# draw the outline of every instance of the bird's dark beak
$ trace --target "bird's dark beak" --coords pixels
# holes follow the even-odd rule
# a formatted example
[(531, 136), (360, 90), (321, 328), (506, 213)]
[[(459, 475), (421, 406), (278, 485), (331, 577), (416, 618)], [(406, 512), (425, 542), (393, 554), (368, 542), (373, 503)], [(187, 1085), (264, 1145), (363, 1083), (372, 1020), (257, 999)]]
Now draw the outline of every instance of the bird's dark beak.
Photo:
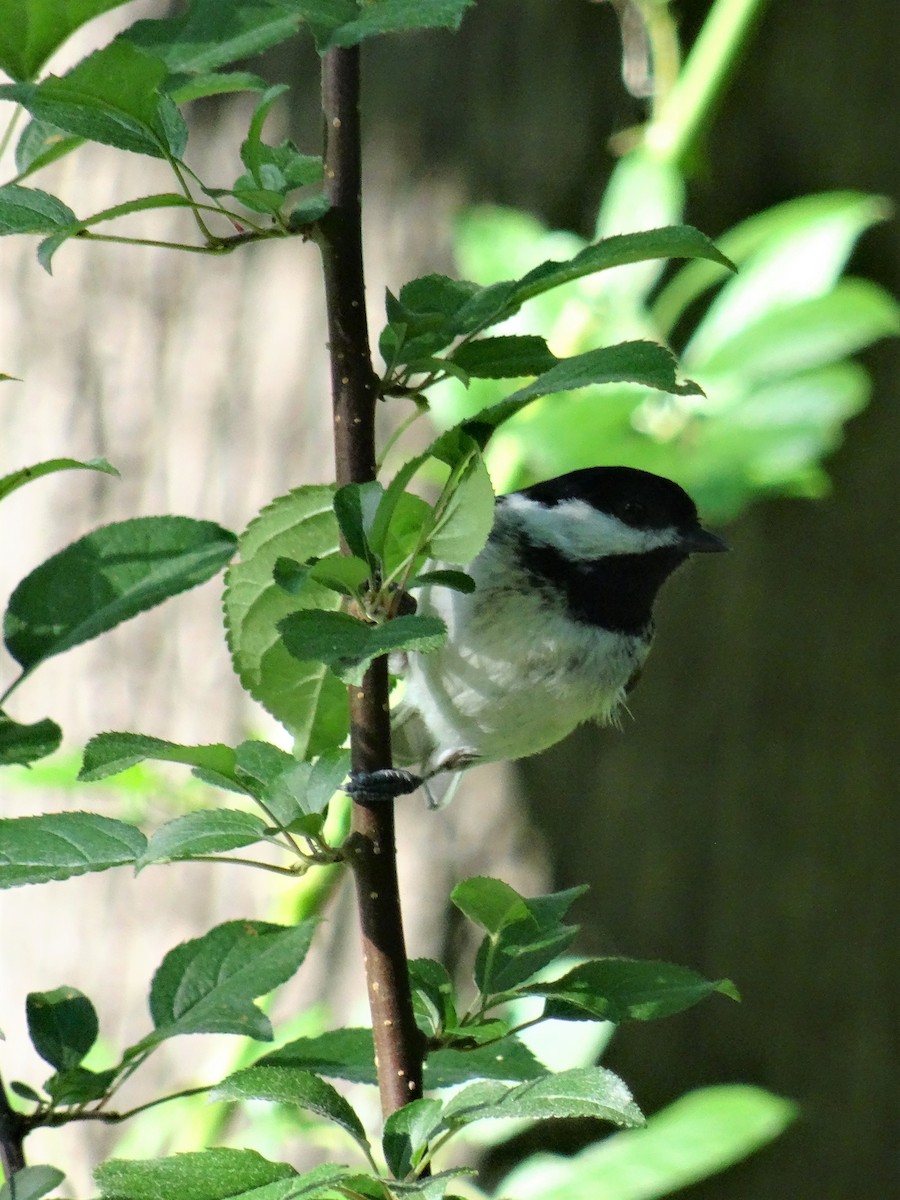
[(706, 553), (728, 551), (731, 546), (719, 535), (698, 526), (684, 531), (681, 535), (681, 546), (689, 553)]

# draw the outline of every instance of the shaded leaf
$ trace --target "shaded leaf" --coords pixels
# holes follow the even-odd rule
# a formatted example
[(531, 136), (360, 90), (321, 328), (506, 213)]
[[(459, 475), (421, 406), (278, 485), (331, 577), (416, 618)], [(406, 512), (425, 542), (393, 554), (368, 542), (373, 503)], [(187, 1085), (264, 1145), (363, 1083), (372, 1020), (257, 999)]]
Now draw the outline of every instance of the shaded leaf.
[(0, 889), (61, 879), (133, 863), (147, 844), (144, 835), (135, 827), (120, 821), (90, 813), (75, 812), (0, 820)]
[(316, 659), (325, 663), (343, 680), (359, 682), (369, 663), (378, 656), (401, 650), (424, 652), (437, 648), (445, 639), (446, 627), (438, 617), (401, 616), (379, 625), (371, 625), (345, 613), (306, 609), (284, 618), (278, 625), (288, 652), (301, 661)]
[(42, 1058), (59, 1071), (79, 1066), (96, 1041), (99, 1030), (97, 1014), (90, 999), (75, 988), (61, 987), (48, 992), (31, 992), (26, 998), (26, 1012), (29, 1034), (33, 1045)]
[(452, 353), (452, 361), (469, 375), (481, 378), (514, 378), (542, 374), (557, 363), (558, 359), (549, 349), (544, 338), (532, 335), (484, 337), (464, 344)]
[(56, 723), (46, 718), (35, 723), (27, 725), (16, 722), (0, 710), (0, 765), (25, 765), (52, 754), (60, 745), (62, 738), (62, 731)]
[(235, 552), (236, 536), (215, 524), (184, 517), (144, 517), (109, 525), (89, 533), (38, 567), (17, 586), (10, 600), (4, 623), (4, 639), (11, 654), (28, 673), (46, 659), (91, 638), (185, 590), (206, 581), (223, 568)]

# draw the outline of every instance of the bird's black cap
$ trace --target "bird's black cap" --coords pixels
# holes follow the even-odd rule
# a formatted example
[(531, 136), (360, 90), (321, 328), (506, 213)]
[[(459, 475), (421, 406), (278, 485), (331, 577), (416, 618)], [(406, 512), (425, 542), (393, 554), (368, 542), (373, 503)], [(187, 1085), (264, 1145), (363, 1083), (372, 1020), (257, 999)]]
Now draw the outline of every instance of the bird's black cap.
[(672, 480), (643, 470), (622, 466), (597, 466), (574, 471), (520, 490), (520, 494), (546, 507), (553, 507), (566, 501), (580, 500), (636, 529), (659, 530), (674, 527), (682, 533), (684, 549), (690, 553), (723, 551), (729, 548), (723, 538), (700, 527), (696, 506), (688, 494)]

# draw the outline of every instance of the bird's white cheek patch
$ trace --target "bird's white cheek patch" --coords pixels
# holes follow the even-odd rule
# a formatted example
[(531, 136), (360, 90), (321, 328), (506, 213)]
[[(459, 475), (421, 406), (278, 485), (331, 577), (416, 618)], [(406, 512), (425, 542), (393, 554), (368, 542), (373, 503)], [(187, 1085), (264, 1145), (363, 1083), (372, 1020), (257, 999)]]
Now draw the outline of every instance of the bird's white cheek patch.
[(520, 495), (512, 494), (503, 498), (497, 509), (497, 527), (526, 532), (530, 541), (555, 548), (572, 559), (592, 560), (602, 556), (621, 554), (638, 554), (674, 544), (678, 539), (677, 531), (672, 528), (657, 530), (635, 529), (611, 514), (600, 512), (585, 501), (574, 499), (564, 501), (552, 508)]

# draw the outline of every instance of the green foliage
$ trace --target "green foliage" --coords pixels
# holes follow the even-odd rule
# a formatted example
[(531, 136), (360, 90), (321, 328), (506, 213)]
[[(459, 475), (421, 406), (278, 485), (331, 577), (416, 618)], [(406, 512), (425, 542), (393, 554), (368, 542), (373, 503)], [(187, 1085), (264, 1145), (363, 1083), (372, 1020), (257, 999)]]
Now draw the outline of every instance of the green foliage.
[[(267, 505), (238, 538), (213, 523), (181, 517), (146, 517), (94, 530), (34, 569), (12, 593), (3, 635), (22, 671), (1, 700), (42, 663), (226, 569), (223, 605), (228, 646), (241, 684), (293, 737), (293, 752), (261, 740), (195, 746), (130, 732), (102, 732), (86, 746), (80, 781), (98, 781), (147, 761), (181, 764), (214, 789), (198, 808), (150, 828), (84, 811), (0, 820), (0, 888), (46, 882), (127, 865), (137, 871), (171, 861), (251, 862), (293, 878), (349, 854), (333, 800), (350, 772), (348, 694), (375, 659), (393, 652), (426, 653), (443, 643), (444, 624), (412, 612), (418, 587), (474, 588), (464, 568), (484, 548), (495, 516), (492, 478), (504, 488), (607, 458), (677, 476), (712, 514), (731, 514), (764, 490), (813, 493), (822, 486), (820, 461), (846, 419), (866, 401), (867, 378), (847, 356), (900, 328), (897, 305), (871, 284), (841, 276), (859, 234), (886, 214), (883, 202), (851, 193), (805, 199), (753, 218), (714, 243), (681, 220), (685, 188), (673, 161), (640, 149), (619, 163), (601, 207), (593, 241), (546, 231), (520, 213), (472, 213), (458, 235), (463, 280), (432, 273), (387, 294), (378, 398), (434, 414), (440, 432), (428, 446), (376, 482), (297, 488)], [(752, 1089), (699, 1092), (646, 1122), (624, 1082), (590, 1057), (554, 1069), (535, 1049), (539, 1035), (669, 1017), (716, 993), (737, 1000), (735, 986), (668, 963), (566, 956), (579, 930), (565, 919), (582, 888), (527, 899), (501, 880), (479, 877), (459, 883), (451, 902), (482, 933), (471, 979), (459, 985), (435, 959), (409, 963), (414, 1018), (425, 1048), (424, 1095), (393, 1111), (374, 1137), (354, 1099), (330, 1083), (379, 1084), (372, 1029), (344, 1028), (299, 1038), (282, 1029), (276, 1048), (198, 1089), (231, 1104), (268, 1103), (327, 1122), (347, 1139), (358, 1166), (326, 1165), (304, 1173), (247, 1149), (211, 1148), (159, 1160), (107, 1161), (95, 1173), (101, 1196), (111, 1200), (349, 1197), (450, 1197), (466, 1169), (436, 1170), (440, 1154), (474, 1125), (565, 1118), (599, 1119), (624, 1130), (565, 1161), (541, 1155), (503, 1182), (503, 1195), (652, 1197), (710, 1174), (776, 1135), (792, 1117), (790, 1106)], [(43, 74), (53, 52), (90, 18), (118, 5), (110, 0), (0, 0), (0, 96), (31, 114), (16, 147), (16, 176), (0, 188), (0, 233), (39, 235), (38, 260), (47, 269), (66, 240), (158, 241), (99, 231), (109, 223), (175, 207), (192, 213), (197, 241), (177, 245), (218, 255), (260, 239), (297, 236), (327, 244), (331, 215), (320, 155), (265, 135), (286, 90), (236, 66), (307, 29), (321, 54), (389, 33), (458, 26), (470, 0), (190, 0), (172, 17), (140, 21), (61, 75)], [(294, 925), (233, 919), (169, 951), (148, 989), (152, 1029), (103, 1070), (91, 1067), (101, 1025), (91, 1000), (68, 985), (27, 997), (28, 1035), (54, 1073), (38, 1087), (14, 1080), (24, 1131), (84, 1119), (122, 1120), (160, 1101), (117, 1114), (112, 1099), (162, 1042), (178, 1035), (218, 1033), (272, 1043), (277, 1036), (262, 999), (293, 977), (307, 955), (325, 885)], [(167, 163), (173, 190), (125, 199), (88, 216), (25, 180), (89, 140)], [(259, 95), (224, 187), (199, 178), (188, 162), (187, 103), (240, 90)], [(50, 718), (23, 724), (0, 711), (0, 764), (31, 764), (58, 747), (62, 732)], [(33, 478), (70, 468), (115, 473), (106, 461), (55, 458), (0, 478), (0, 500)], [(31, 1167), (15, 1176), (15, 1200), (38, 1200), (62, 1180), (55, 1168)], [(667, 259), (687, 261), (663, 280)]]
[(796, 1106), (761, 1089), (730, 1084), (693, 1091), (649, 1118), (643, 1128), (620, 1132), (569, 1157), (540, 1153), (521, 1162), (500, 1184), (499, 1194), (511, 1200), (655, 1200), (726, 1169), (778, 1136), (797, 1116)]
[[(729, 518), (762, 493), (820, 495), (828, 484), (820, 461), (837, 443), (843, 423), (865, 405), (870, 387), (862, 369), (846, 358), (874, 341), (900, 332), (900, 307), (881, 289), (863, 280), (840, 279), (847, 258), (861, 232), (888, 213), (884, 201), (856, 193), (835, 193), (791, 202), (754, 217), (718, 239), (719, 250), (740, 269), (730, 278), (710, 255), (687, 263), (655, 291), (659, 271), (644, 264), (581, 280), (550, 296), (534, 316), (520, 314), (504, 326), (512, 337), (527, 338), (539, 327), (552, 347), (574, 348), (634, 336), (683, 345), (680, 364), (696, 383), (693, 387), (656, 383), (634, 374), (592, 380), (549, 368), (554, 395), (519, 414), (503, 408), (497, 383), (479, 378), (464, 394), (458, 381), (445, 381), (432, 406), (441, 424), (451, 424), (495, 410), (511, 418), (486, 451), (493, 481), (503, 490), (597, 462), (595, 446), (603, 445), (605, 461), (626, 463), (677, 478), (711, 518)], [(471, 213), (460, 225), (456, 248), (463, 270), (482, 280), (484, 291), (500, 285), (491, 281), (513, 262), (522, 268), (541, 259), (563, 236), (546, 232), (533, 220), (512, 212), (482, 210)], [(646, 217), (647, 180), (664, 169), (637, 152), (617, 165), (597, 224), (601, 235)], [(651, 211), (650, 219), (671, 215), (679, 193), (673, 190), (661, 210)], [(565, 361), (578, 363), (604, 351), (582, 350)], [(715, 289), (715, 296), (698, 319), (696, 305)], [(542, 386), (540, 377), (519, 393), (529, 396)]]
[(5, 1182), (0, 1189), (0, 1200), (37, 1200), (55, 1189), (65, 1178), (64, 1173), (52, 1166), (27, 1166), (14, 1174), (14, 1193), (12, 1180)]

